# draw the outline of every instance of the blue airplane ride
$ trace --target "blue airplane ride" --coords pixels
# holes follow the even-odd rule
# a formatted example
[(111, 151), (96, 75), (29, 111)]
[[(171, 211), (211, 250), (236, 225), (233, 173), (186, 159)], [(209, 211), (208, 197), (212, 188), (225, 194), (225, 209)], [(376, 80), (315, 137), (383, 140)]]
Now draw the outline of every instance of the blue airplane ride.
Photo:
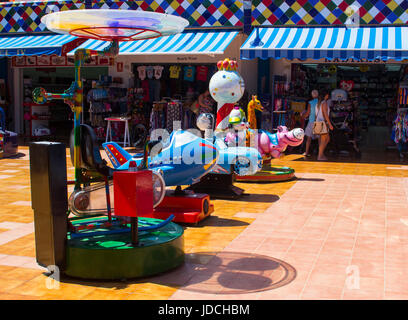
[[(210, 142), (187, 131), (179, 130), (171, 133), (170, 137), (165, 141), (158, 144), (153, 147), (148, 158), (148, 169), (160, 174), (163, 178), (166, 186), (175, 186), (190, 185), (197, 182), (215, 167), (219, 157), (219, 153), (216, 147)], [(105, 142), (103, 146), (113, 166), (117, 170), (128, 170), (130, 161), (135, 161), (138, 167), (143, 160), (143, 154), (131, 154), (114, 142)]]

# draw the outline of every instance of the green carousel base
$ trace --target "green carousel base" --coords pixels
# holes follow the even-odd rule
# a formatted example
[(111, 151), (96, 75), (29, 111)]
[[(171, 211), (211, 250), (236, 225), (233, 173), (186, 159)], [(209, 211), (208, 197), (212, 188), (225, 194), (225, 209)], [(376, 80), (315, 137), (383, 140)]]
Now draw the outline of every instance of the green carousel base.
[[(68, 234), (67, 249), (67, 254), (65, 274), (72, 277), (87, 279), (113, 280), (135, 278), (150, 276), (156, 274), (175, 268), (184, 262), (184, 247), (183, 228), (174, 223), (170, 223), (159, 229), (152, 231), (139, 231), (138, 240), (140, 241), (136, 247), (131, 244), (131, 233), (129, 232), (78, 238), (73, 238)], [(139, 218), (139, 227), (148, 224), (161, 222), (163, 220), (148, 218)], [(80, 220), (71, 221), (73, 225), (86, 220), (82, 219)], [(101, 221), (107, 220), (107, 217), (100, 217)], [(95, 217), (88, 220), (95, 221)]]
[(235, 181), (242, 182), (279, 182), (292, 180), (295, 176), (295, 170), (289, 167), (281, 166), (277, 166), (265, 165), (259, 172), (254, 175), (242, 176), (237, 176)]

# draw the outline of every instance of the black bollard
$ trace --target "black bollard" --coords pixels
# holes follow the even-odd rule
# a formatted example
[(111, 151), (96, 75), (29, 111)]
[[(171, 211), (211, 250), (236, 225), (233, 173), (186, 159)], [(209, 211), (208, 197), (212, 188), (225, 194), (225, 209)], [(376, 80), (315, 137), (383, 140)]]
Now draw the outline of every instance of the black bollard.
[(54, 265), (63, 270), (65, 266), (67, 230), (67, 225), (68, 221), (67, 216), (68, 205), (67, 186), (66, 159), (66, 148), (64, 144), (51, 142), (36, 142), (30, 144), (30, 167), (32, 206), (34, 213), (36, 255), (37, 263), (44, 267)]

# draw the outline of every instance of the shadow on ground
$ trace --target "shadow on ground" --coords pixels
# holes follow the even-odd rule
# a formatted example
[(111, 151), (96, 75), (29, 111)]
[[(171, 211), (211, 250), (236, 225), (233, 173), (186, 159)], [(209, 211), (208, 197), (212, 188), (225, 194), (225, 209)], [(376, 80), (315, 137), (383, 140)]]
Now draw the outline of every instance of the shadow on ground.
[[(223, 218), (219, 217), (215, 215), (210, 215), (210, 216), (198, 223), (196, 227), (214, 226), (223, 227), (245, 226), (249, 225), (249, 223), (242, 221), (233, 219)], [(185, 225), (190, 227), (192, 225)]]
[(186, 261), (180, 266), (167, 272), (153, 276), (140, 279), (129, 279), (118, 281), (94, 280), (90, 281), (63, 276), (61, 277), (60, 281), (66, 283), (120, 290), (121, 289), (126, 289), (128, 285), (139, 283), (149, 283), (176, 288), (199, 293), (212, 294), (220, 293), (220, 289), (223, 294), (239, 294), (263, 291), (282, 287), (293, 281), (296, 277), (296, 269), (284, 261), (271, 257), (256, 254), (224, 251), (220, 253), (213, 252), (191, 253), (186, 255)]
[[(137, 279), (129, 279), (106, 281), (108, 280), (88, 280), (78, 279), (62, 275), (60, 281), (65, 283), (119, 290), (126, 289), (129, 285), (139, 283), (151, 283), (163, 286), (171, 287), (199, 293), (211, 294), (220, 293), (220, 289), (223, 294), (238, 294), (256, 292), (274, 289), (282, 287), (293, 281), (296, 277), (296, 269), (288, 263), (278, 259), (266, 256), (256, 254), (224, 251), (220, 253), (212, 252), (208, 252), (192, 253), (186, 254), (186, 260), (182, 265), (170, 271), (149, 277)], [(217, 285), (212, 288), (213, 284)], [(43, 273), (48, 276), (49, 274)]]
[[(190, 291), (199, 293), (210, 294), (222, 293), (223, 294), (239, 294), (257, 292), (283, 287), (293, 281), (296, 277), (296, 269), (284, 261), (271, 257), (256, 254), (225, 251), (217, 254), (209, 252), (196, 253), (186, 254), (186, 265), (174, 270), (165, 275), (152, 277), (149, 281), (163, 285), (173, 285), (175, 280), (179, 279), (178, 286), (185, 291)], [(184, 270), (189, 265), (189, 271)], [(185, 273), (183, 278), (180, 273)]]
[(271, 194), (256, 194), (244, 193), (243, 196), (233, 201), (253, 202), (272, 203), (277, 201), (281, 198), (279, 196)]
[(18, 159), (26, 156), (26, 154), (24, 153), (19, 152), (15, 155), (7, 157), (7, 159)]

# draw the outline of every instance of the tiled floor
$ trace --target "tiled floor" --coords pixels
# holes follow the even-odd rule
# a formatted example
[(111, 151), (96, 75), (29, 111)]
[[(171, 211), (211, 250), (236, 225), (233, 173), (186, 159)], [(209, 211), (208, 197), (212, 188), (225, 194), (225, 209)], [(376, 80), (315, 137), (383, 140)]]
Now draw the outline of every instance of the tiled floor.
[[(0, 159), (0, 299), (239, 299), (408, 299), (408, 281), (406, 275), (408, 268), (408, 168), (405, 163), (379, 164), (305, 161), (295, 154), (273, 162), (296, 169), (297, 180), (283, 183), (237, 184), (250, 194), (237, 201), (216, 200), (214, 214), (198, 226), (185, 228), (186, 263), (173, 271), (145, 279), (114, 282), (80, 281), (62, 276), (56, 286), (50, 287), (51, 281), (35, 263), (35, 247), (30, 192), (28, 148), (21, 147), (22, 156), (16, 159)], [(72, 179), (73, 171), (68, 159), (68, 177)]]

